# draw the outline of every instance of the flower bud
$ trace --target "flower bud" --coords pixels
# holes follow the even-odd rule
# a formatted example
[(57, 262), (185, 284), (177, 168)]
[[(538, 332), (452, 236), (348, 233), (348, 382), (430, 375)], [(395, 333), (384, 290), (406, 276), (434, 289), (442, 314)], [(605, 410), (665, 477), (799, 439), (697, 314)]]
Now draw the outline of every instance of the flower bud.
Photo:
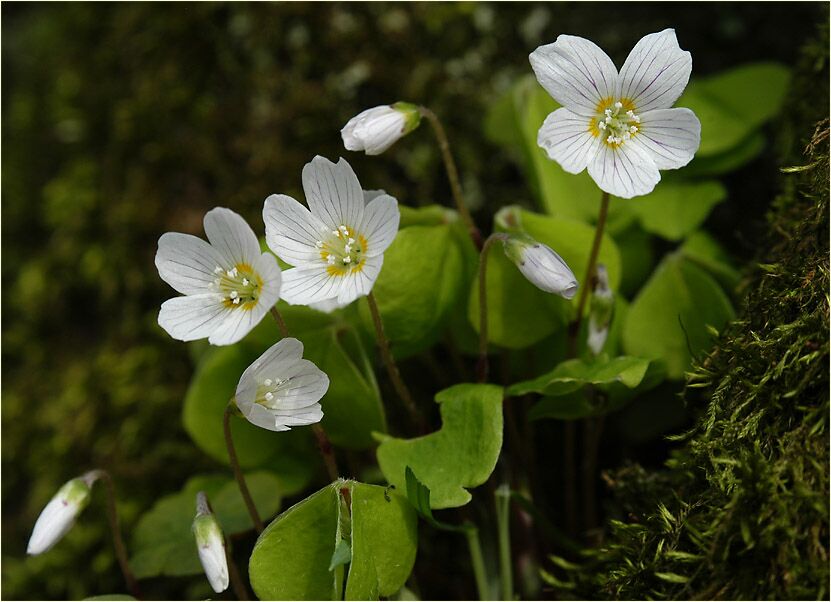
[(546, 292), (557, 294), (567, 299), (571, 299), (576, 293), (578, 286), (575, 276), (564, 260), (552, 249), (546, 245), (538, 242), (527, 235), (514, 234), (506, 237), (503, 242), (505, 253), (517, 266), (526, 278), (537, 287)]
[(27, 553), (31, 555), (38, 555), (51, 549), (73, 526), (77, 517), (88, 504), (91, 498), (91, 486), (95, 479), (92, 472), (82, 477), (73, 479), (63, 485), (42, 511), (36, 522), (27, 547)]
[(212, 589), (217, 593), (221, 593), (227, 589), (229, 584), (229, 574), (226, 555), (224, 537), (218, 522), (209, 505), (206, 494), (200, 491), (196, 497), (196, 515), (193, 522), (192, 530), (196, 541), (199, 558)]
[(596, 356), (603, 348), (609, 332), (614, 306), (614, 296), (609, 286), (607, 270), (603, 264), (597, 264), (593, 294), (591, 299), (587, 345)]
[(415, 129), (420, 123), (421, 115), (417, 106), (409, 103), (399, 102), (392, 105), (384, 105), (365, 110), (348, 121), (341, 132), (345, 148), (352, 151), (364, 151), (368, 155), (378, 155), (385, 151), (400, 138)]

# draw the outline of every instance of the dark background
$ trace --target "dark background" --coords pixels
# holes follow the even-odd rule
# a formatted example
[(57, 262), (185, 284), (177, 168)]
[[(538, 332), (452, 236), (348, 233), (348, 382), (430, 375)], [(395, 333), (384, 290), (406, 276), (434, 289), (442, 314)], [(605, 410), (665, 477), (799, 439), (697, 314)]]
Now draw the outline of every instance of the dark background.
[[(792, 65), (802, 44), (829, 15), (825, 3), (624, 3), (192, 4), (2, 4), (2, 513), (2, 591), (4, 598), (75, 598), (123, 590), (98, 494), (78, 526), (48, 555), (26, 559), (26, 543), (37, 514), (61, 483), (96, 465), (116, 474), (126, 532), (158, 496), (177, 490), (192, 473), (220, 469), (192, 444), (180, 425), (181, 401), (192, 371), (187, 346), (170, 339), (155, 323), (160, 302), (171, 295), (152, 265), (158, 237), (167, 230), (202, 234), (202, 214), (216, 205), (231, 207), (261, 231), (261, 202), (272, 192), (298, 193), (302, 166), (316, 154), (347, 157), (366, 187), (387, 189), (405, 204), (449, 203), (449, 190), (429, 131), (423, 128), (379, 158), (345, 152), (338, 131), (351, 116), (370, 106), (402, 100), (426, 104), (444, 119), (476, 220), (488, 232), (492, 213), (504, 204), (531, 203), (530, 191), (509, 156), (483, 138), (482, 125), (488, 105), (518, 77), (530, 72), (527, 53), (563, 32), (588, 37), (605, 49), (619, 66), (634, 43), (647, 33), (674, 26), (681, 46), (693, 54), (693, 78), (750, 61), (773, 60)], [(776, 174), (771, 150), (727, 179), (731, 199), (716, 210), (707, 225), (740, 262), (750, 257)], [(147, 584), (148, 596), (206, 596), (203, 578), (165, 580)], [(445, 575), (436, 577), (436, 596), (465, 596)]]

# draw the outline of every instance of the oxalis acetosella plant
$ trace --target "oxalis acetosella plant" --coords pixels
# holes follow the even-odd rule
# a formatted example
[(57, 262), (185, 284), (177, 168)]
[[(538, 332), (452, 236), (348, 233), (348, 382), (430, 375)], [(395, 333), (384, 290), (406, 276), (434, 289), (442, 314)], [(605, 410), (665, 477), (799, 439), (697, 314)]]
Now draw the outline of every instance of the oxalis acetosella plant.
[[(250, 224), (232, 209), (216, 207), (203, 216), (206, 240), (188, 233), (165, 233), (159, 240), (155, 262), (160, 278), (180, 294), (162, 303), (157, 324), (176, 341), (208, 341), (196, 378), (213, 377), (187, 411), (200, 417), (213, 456), (229, 462), (228, 490), (205, 479), (182, 493), (180, 528), (153, 536), (194, 557), (160, 561), (182, 563), (169, 574), (192, 574), (201, 566), (212, 592), (248, 599), (250, 587), (260, 599), (376, 599), (412, 595), (410, 577), (416, 560), (418, 516), (431, 528), (464, 534), (478, 598), (511, 600), (534, 593), (534, 577), (514, 586), (514, 565), (537, 571), (542, 561), (523, 547), (529, 538), (545, 537), (540, 526), (555, 513), (533, 496), (531, 443), (516, 434), (531, 432), (530, 417), (563, 421), (566, 492), (563, 517), (568, 534), (577, 532), (574, 424), (586, 419), (586, 442), (599, 440), (598, 419), (662, 380), (661, 358), (618, 354), (621, 258), (605, 230), (611, 197), (619, 204), (654, 191), (663, 171), (685, 167), (699, 149), (702, 125), (691, 109), (673, 107), (689, 82), (692, 62), (670, 29), (642, 37), (618, 71), (609, 56), (590, 40), (563, 34), (528, 57), (539, 84), (560, 106), (540, 122), (536, 140), (544, 166), (576, 175), (586, 170), (599, 189), (602, 204), (594, 226), (505, 206), (495, 215), (493, 232), (485, 238), (469, 210), (444, 126), (430, 109), (407, 101), (369, 108), (347, 121), (340, 133), (345, 149), (377, 156), (396, 151), (426, 121), (431, 125), (448, 178), (454, 207), (413, 208), (419, 199), (397, 199), (382, 190), (365, 190), (348, 160), (313, 156), (299, 174), (280, 174), (279, 190), (302, 184), (304, 202), (280, 193), (264, 199), (261, 224)], [(87, 504), (95, 481), (105, 480), (118, 559), (133, 597), (140, 597), (136, 576), (157, 576), (137, 555), (128, 561), (117, 518), (112, 480), (104, 471), (93, 471), (66, 484), (44, 510), (31, 536), (29, 554), (43, 554), (62, 538)], [(303, 492), (323, 468), (328, 476), (325, 486), (272, 519), (284, 492), (262, 487), (264, 470), (296, 485), (290, 496)], [(493, 495), (473, 516), (494, 516), (495, 534), (470, 520), (453, 523), (433, 512), (470, 504), (473, 489), (490, 481), (490, 487), (474, 491), (477, 500)], [(450, 360), (430, 364), (442, 386), (409, 358), (439, 346)], [(257, 536), (246, 570), (236, 566), (246, 539), (235, 537), (253, 529)], [(495, 350), (503, 357), (498, 386), (489, 367)], [(597, 473), (588, 444), (583, 473), (595, 481)], [(503, 411), (511, 430), (511, 449), (503, 449)], [(521, 414), (514, 407), (522, 398), (536, 401), (530, 413)], [(321, 458), (308, 456), (306, 440), (314, 440)], [(588, 516), (594, 503), (589, 485), (584, 490)], [(522, 542), (511, 540), (511, 524), (521, 527)], [(239, 350), (234, 357), (218, 355), (217, 346)], [(363, 350), (375, 340), (379, 362)], [(511, 363), (508, 353), (527, 349)], [(158, 552), (144, 547), (144, 559)], [(189, 541), (176, 540), (183, 528)]]

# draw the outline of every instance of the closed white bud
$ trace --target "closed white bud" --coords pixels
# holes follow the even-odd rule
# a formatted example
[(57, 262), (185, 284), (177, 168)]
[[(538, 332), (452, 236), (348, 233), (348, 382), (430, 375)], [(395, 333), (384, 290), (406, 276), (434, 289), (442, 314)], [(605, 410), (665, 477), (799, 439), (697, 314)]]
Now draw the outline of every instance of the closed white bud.
[(598, 355), (602, 349), (608, 336), (614, 307), (614, 296), (609, 286), (607, 270), (603, 264), (597, 264), (596, 274), (593, 293), (590, 306), (589, 326), (587, 343), (594, 355)]
[(229, 584), (229, 574), (226, 555), (224, 536), (217, 520), (210, 507), (205, 492), (199, 492), (196, 497), (196, 515), (194, 519), (192, 529), (196, 542), (199, 558), (212, 589), (217, 593), (221, 593), (227, 589)]
[(37, 555), (47, 551), (60, 541), (74, 524), (77, 517), (89, 503), (91, 496), (91, 486), (95, 479), (94, 473), (90, 473), (81, 477), (73, 479), (63, 485), (42, 511), (37, 520), (27, 546), (27, 553), (31, 555)]
[(526, 235), (508, 235), (503, 241), (505, 253), (517, 266), (522, 273), (530, 282), (543, 291), (559, 295), (570, 300), (577, 293), (578, 283), (573, 273), (564, 260), (552, 249)]
[(365, 110), (348, 121), (341, 131), (342, 138), (346, 149), (353, 151), (364, 151), (368, 155), (377, 155), (382, 153), (395, 143), (399, 139), (416, 128), (420, 124), (421, 115), (417, 106), (409, 103), (399, 102), (392, 105), (384, 105)]

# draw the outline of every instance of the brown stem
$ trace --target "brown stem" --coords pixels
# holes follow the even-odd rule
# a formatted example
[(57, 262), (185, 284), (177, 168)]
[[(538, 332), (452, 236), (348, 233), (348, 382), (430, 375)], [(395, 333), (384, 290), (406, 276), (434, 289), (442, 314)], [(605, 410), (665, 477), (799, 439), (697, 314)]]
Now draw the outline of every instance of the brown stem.
[(592, 288), (596, 264), (599, 253), (608, 212), (610, 195), (605, 190), (602, 194), (601, 203), (595, 234), (584, 279), (581, 285), (576, 318), (569, 326), (568, 339), (568, 358), (577, 357), (578, 338), (583, 315), (589, 292)]
[(114, 546), (117, 559), (128, 588), (132, 595), (137, 599), (141, 598), (140, 590), (136, 579), (130, 567), (125, 545), (122, 537), (116, 505), (116, 494), (113, 479), (107, 471), (98, 469), (92, 471), (83, 476), (88, 485), (99, 479), (104, 482), (107, 499), (107, 515), (113, 537)]
[(223, 417), (223, 428), (226, 447), (230, 463), (236, 480), (242, 496), (256, 529), (258, 534), (262, 532), (264, 527), (252, 498), (243, 474), (239, 464), (233, 441), (230, 425), (230, 418), (233, 411), (233, 399), (226, 407)]
[(437, 139), (440, 150), (451, 187), (452, 194), (458, 211), (469, 231), (472, 240), (477, 249), (482, 249), (482, 237), (470, 214), (464, 199), (456, 166), (449, 147), (449, 142), (444, 129), (436, 114), (422, 105), (419, 109), (422, 116), (427, 119), (431, 126)]
[(479, 260), (479, 315), (480, 319), (479, 340), (479, 356), (477, 364), (477, 382), (484, 383), (487, 379), (489, 366), (487, 353), (488, 339), (487, 298), (486, 273), (488, 253), (494, 242), (504, 240), (507, 236), (502, 233), (494, 233), (489, 236), (482, 247)]
[(276, 306), (272, 306), (270, 312), (276, 321), (281, 332), (283, 338), (289, 337), (289, 332), (286, 324), (281, 314), (276, 308)]
[(373, 320), (378, 343), (387, 372), (398, 395), (404, 403), (415, 425), (423, 431), (423, 420), (418, 411), (411, 394), (401, 376), (397, 365), (390, 350), (388, 340), (384, 332), (383, 324), (377, 304), (373, 293), (371, 291), (366, 297)]
[(318, 448), (324, 461), (329, 476), (332, 481), (336, 481), (339, 477), (339, 471), (331, 442), (320, 424), (314, 424), (312, 427), (317, 442)]

